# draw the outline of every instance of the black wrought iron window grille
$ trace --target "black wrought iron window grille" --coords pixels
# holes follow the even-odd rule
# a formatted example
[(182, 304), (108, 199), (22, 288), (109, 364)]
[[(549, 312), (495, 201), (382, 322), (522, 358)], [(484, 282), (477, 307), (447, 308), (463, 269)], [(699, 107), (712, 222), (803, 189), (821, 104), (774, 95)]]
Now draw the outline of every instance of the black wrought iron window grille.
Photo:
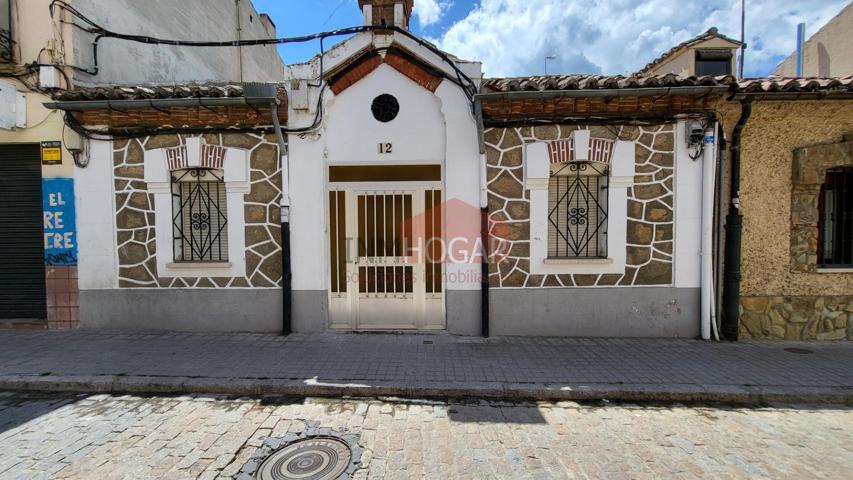
[(825, 182), (821, 189), (819, 200), (818, 257), (818, 265), (823, 268), (853, 268), (853, 167), (844, 167), (827, 170)]
[(228, 260), (227, 209), (226, 188), (222, 171), (202, 168), (193, 168), (171, 172), (171, 185), (173, 212), (173, 249), (175, 262), (224, 262)]
[(609, 169), (607, 165), (594, 162), (566, 162), (552, 165), (549, 184), (548, 245), (548, 257), (557, 259), (564, 258), (607, 258), (608, 199), (609, 177)]

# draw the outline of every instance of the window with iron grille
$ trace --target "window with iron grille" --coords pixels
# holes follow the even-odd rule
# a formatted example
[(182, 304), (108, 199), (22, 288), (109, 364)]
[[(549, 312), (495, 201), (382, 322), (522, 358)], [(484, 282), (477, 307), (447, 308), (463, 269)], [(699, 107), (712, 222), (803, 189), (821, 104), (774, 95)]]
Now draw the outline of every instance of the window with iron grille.
[(607, 196), (609, 172), (606, 165), (593, 162), (569, 162), (552, 165), (549, 181), (548, 258), (607, 258), (607, 240), (608, 207)]
[(853, 168), (847, 167), (827, 170), (824, 186), (822, 186), (819, 202), (819, 217), (818, 262), (820, 267), (827, 268), (853, 268)]
[(175, 262), (224, 262), (228, 260), (228, 246), (227, 223), (226, 190), (223, 171), (219, 170), (195, 168), (173, 171), (171, 176), (173, 215), (173, 249)]

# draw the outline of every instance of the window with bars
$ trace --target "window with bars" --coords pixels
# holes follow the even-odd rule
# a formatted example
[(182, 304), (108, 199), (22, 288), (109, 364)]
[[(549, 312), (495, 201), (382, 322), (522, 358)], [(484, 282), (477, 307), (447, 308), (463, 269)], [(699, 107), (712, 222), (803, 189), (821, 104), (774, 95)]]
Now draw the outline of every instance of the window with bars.
[(824, 185), (822, 186), (819, 201), (819, 216), (818, 263), (821, 268), (853, 268), (853, 167), (833, 168), (827, 171)]
[(222, 170), (194, 168), (171, 172), (171, 182), (173, 213), (173, 249), (175, 262), (224, 262), (228, 260), (228, 250), (226, 188)]
[(358, 220), (358, 256), (366, 265), (359, 265), (359, 293), (368, 294), (411, 294), (414, 290), (414, 269), (410, 266), (400, 265), (402, 258), (412, 254), (413, 240), (412, 224), (413, 198), (411, 194), (403, 193), (366, 193), (357, 196)]
[(607, 199), (609, 172), (607, 165), (593, 162), (569, 162), (552, 164), (549, 181), (548, 250), (548, 257), (556, 259), (565, 258), (607, 258), (607, 243), (608, 203)]

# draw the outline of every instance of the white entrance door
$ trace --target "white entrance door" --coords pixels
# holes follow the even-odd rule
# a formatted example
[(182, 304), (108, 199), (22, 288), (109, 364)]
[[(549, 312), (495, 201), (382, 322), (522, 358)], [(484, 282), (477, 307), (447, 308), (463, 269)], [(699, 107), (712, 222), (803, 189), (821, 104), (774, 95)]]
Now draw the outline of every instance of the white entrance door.
[(332, 288), (331, 303), (332, 327), (369, 330), (444, 329), (443, 263), (437, 254), (438, 243), (433, 239), (442, 235), (441, 190), (413, 188), (390, 190), (350, 190), (331, 192), (330, 231), (332, 258)]

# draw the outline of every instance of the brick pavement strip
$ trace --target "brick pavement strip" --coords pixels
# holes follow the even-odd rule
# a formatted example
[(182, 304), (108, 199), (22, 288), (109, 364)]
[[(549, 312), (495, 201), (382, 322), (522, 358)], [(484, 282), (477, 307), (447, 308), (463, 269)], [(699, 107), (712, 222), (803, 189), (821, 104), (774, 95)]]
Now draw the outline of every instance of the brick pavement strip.
[(80, 331), (0, 332), (0, 389), (126, 393), (199, 393), (340, 396), (478, 397), (541, 400), (585, 400), (589, 399), (691, 401), (767, 401), (853, 403), (853, 342), (825, 342), (809, 343), (773, 342), (715, 343), (680, 339), (591, 339), (540, 337), (502, 337), (486, 339), (445, 335), (329, 334), (279, 336), (250, 334), (131, 333)]
[(311, 426), (355, 434), (363, 451), (355, 479), (468, 478), (558, 479), (565, 478), (771, 478), (775, 479), (848, 478), (853, 464), (853, 409), (844, 406), (784, 405), (757, 407), (730, 405), (653, 405), (558, 402), (519, 403), (478, 400), (444, 402), (390, 399), (257, 398), (213, 396), (151, 397), (69, 394), (0, 392), (0, 479), (195, 479), (234, 478), (267, 437), (300, 432)]

